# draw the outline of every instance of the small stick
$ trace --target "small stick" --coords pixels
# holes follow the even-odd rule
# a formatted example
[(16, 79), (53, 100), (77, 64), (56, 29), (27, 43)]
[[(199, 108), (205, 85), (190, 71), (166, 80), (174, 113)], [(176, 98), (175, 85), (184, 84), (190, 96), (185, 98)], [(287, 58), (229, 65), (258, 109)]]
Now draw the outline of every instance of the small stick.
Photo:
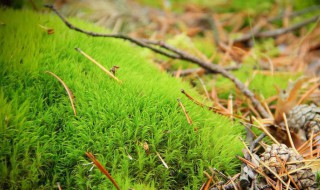
[(180, 106), (183, 110), (183, 112), (184, 112), (188, 122), (191, 126), (192, 122), (192, 121), (188, 114), (188, 113), (182, 103), (180, 99), (178, 98), (177, 100)]
[[(178, 70), (172, 72), (173, 77), (174, 75), (175, 77), (178, 72), (181, 74), (178, 76), (185, 76), (190, 75), (195, 73), (196, 74), (201, 75), (202, 73), (205, 74), (217, 74), (217, 72), (213, 72), (202, 68), (190, 68), (192, 69)], [(238, 70), (241, 66), (240, 64), (235, 66), (224, 67), (225, 70), (229, 71)]]
[(250, 147), (250, 152), (254, 152), (253, 151), (256, 145), (257, 144), (267, 135), (265, 133), (261, 133), (252, 143)]
[(252, 38), (261, 38), (276, 37), (293, 31), (303, 27), (318, 20), (320, 17), (319, 15), (318, 15), (303, 21), (294, 25), (290, 26), (286, 28), (281, 28), (269, 31), (259, 32), (255, 32), (248, 34), (246, 34), (241, 37), (234, 40), (234, 42), (238, 42), (247, 41), (251, 39)]
[(94, 163), (99, 169), (102, 173), (104, 173), (107, 177), (113, 184), (116, 188), (117, 190), (121, 190), (120, 189), (117, 183), (116, 182), (109, 173), (102, 165), (94, 156), (91, 152), (86, 152), (86, 154)]
[(75, 50), (76, 50), (88, 59), (93, 63), (99, 67), (101, 69), (108, 75), (112, 78), (116, 80), (117, 82), (122, 83), (122, 82), (109, 71), (99, 63), (91, 57), (85, 53), (80, 49), (79, 48), (75, 48)]
[(73, 111), (75, 116), (77, 115), (77, 114), (74, 102), (73, 103), (74, 96), (70, 89), (68, 87), (62, 79), (55, 74), (49, 71), (45, 71), (45, 73), (47, 73), (53, 76), (62, 84), (66, 91), (68, 95)]

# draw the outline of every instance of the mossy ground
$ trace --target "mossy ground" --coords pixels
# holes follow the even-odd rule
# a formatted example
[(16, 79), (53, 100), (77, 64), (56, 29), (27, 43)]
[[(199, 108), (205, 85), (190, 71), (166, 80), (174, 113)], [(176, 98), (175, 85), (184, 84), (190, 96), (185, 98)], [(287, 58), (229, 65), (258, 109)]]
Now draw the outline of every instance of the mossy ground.
[[(229, 174), (234, 174), (240, 163), (235, 158), (235, 154), (241, 154), (242, 145), (237, 138), (243, 130), (242, 126), (223, 117), (198, 107), (181, 95), (180, 89), (183, 88), (194, 96), (199, 97), (189, 86), (159, 71), (140, 53), (142, 49), (120, 40), (89, 37), (69, 29), (53, 14), (37, 14), (30, 11), (19, 11), (0, 9), (0, 21), (5, 24), (0, 26), (0, 129), (0, 188), (5, 189), (51, 189), (56, 187), (56, 183), (60, 182), (63, 189), (112, 189), (112, 185), (98, 169), (89, 170), (91, 165), (84, 165), (89, 162), (85, 155), (86, 150), (92, 152), (107, 169), (123, 189), (198, 189), (206, 179), (202, 172), (210, 167), (215, 167)], [(116, 76), (124, 82), (119, 84), (110, 78), (102, 71), (73, 49), (78, 47), (96, 59), (108, 69), (115, 65), (121, 66)], [(44, 72), (50, 71), (58, 75), (69, 86), (76, 98), (77, 117), (73, 115), (68, 97), (62, 85), (53, 77)], [(190, 126), (176, 100), (180, 97), (194, 123)], [(87, 30), (103, 31), (103, 29), (75, 20), (70, 21)], [(49, 35), (38, 26), (39, 24), (54, 28), (55, 34)], [(165, 168), (155, 153), (159, 152), (170, 168)], [(142, 145), (146, 141), (150, 148), (150, 155), (146, 154)], [(128, 159), (127, 152), (132, 156), (133, 160)]]

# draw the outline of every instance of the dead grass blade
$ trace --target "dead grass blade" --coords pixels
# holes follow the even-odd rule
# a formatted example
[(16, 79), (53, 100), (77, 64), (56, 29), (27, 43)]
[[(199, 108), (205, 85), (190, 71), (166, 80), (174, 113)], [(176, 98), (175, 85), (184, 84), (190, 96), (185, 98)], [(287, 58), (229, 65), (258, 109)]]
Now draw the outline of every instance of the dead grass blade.
[(204, 188), (202, 189), (204, 190), (208, 190), (213, 179), (214, 178), (205, 172), (206, 176), (209, 178)]
[(86, 152), (86, 154), (94, 163), (99, 169), (102, 173), (106, 175), (107, 177), (113, 184), (116, 188), (117, 190), (121, 190), (120, 189), (117, 183), (116, 182), (109, 173), (102, 165), (94, 156), (92, 153), (88, 152)]
[(320, 84), (316, 83), (318, 84), (316, 84), (311, 87), (310, 88), (307, 92), (304, 93), (298, 101), (297, 105), (300, 105), (306, 98), (312, 94), (312, 92), (313, 92), (317, 89), (319, 88)]
[(290, 142), (291, 147), (294, 149), (295, 153), (299, 155), (299, 153), (295, 147), (295, 146), (292, 139), (289, 129), (287, 121), (286, 115), (287, 114), (283, 113), (283, 118), (285, 123), (286, 129), (287, 134)]
[(272, 141), (273, 139), (273, 142), (279, 145), (281, 144), (269, 133), (269, 132), (263, 125), (260, 121), (253, 116), (251, 117), (257, 122), (259, 126), (263, 131), (265, 134), (269, 136)]
[(76, 50), (88, 59), (93, 63), (96, 65), (108, 75), (112, 78), (116, 80), (117, 82), (121, 83), (123, 82), (116, 77), (109, 71), (99, 63), (91, 57), (85, 53), (80, 49), (79, 48), (75, 48)]
[(77, 114), (74, 102), (73, 103), (74, 96), (70, 89), (68, 87), (62, 79), (55, 74), (49, 71), (45, 71), (45, 73), (47, 73), (55, 77), (64, 87), (68, 95), (73, 111), (75, 116), (77, 115)]
[(208, 98), (209, 101), (210, 99), (210, 97), (205, 85), (202, 79), (196, 74), (196, 76), (200, 82), (203, 88), (207, 98)]

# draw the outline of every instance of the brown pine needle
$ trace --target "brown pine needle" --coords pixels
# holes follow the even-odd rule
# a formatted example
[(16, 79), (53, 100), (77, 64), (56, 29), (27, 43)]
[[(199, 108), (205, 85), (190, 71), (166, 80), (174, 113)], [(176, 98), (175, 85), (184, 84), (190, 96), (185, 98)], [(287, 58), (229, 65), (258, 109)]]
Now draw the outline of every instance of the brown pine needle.
[(259, 127), (263, 130), (265, 134), (269, 136), (270, 139), (271, 137), (271, 140), (275, 141), (273, 142), (279, 145), (281, 144), (269, 133), (269, 131), (263, 126), (264, 125), (260, 123), (260, 121), (253, 116), (251, 117), (258, 123)]
[(277, 179), (281, 181), (281, 183), (285, 185), (286, 187), (286, 183), (282, 180), (280, 176), (272, 170), (271, 169), (269, 166), (260, 160), (255, 159), (255, 158), (250, 151), (246, 144), (240, 136), (240, 138), (241, 142), (245, 145), (244, 146), (252, 158), (253, 159), (257, 160), (257, 161), (271, 172)]
[[(285, 163), (276, 155), (275, 155), (277, 160), (281, 165), (281, 170), (282, 168), (287, 175), (288, 175), (289, 179), (289, 183), (290, 182), (290, 181), (291, 180), (294, 185), (295, 186), (297, 190), (300, 190), (296, 183), (295, 182), (290, 174), (288, 174), (288, 172), (285, 166), (286, 165), (286, 161)], [(288, 187), (290, 184), (290, 183), (289, 184), (288, 184), (287, 188), (290, 188)]]
[(177, 100), (180, 106), (183, 110), (183, 112), (184, 112), (188, 122), (191, 126), (192, 122), (192, 121), (188, 114), (188, 113), (182, 103), (180, 99), (178, 98)]
[(229, 94), (228, 99), (227, 108), (229, 112), (229, 113), (231, 116), (232, 119), (233, 117), (232, 118), (233, 112), (233, 98), (232, 94)]
[(102, 165), (93, 155), (92, 153), (88, 152), (86, 152), (86, 154), (94, 163), (99, 169), (102, 173), (104, 173), (107, 177), (113, 184), (116, 188), (117, 190), (121, 190), (120, 189), (117, 183), (116, 182), (109, 173)]
[(163, 159), (158, 152), (156, 152), (157, 156), (158, 156), (162, 163), (165, 167), (167, 169), (169, 169), (168, 165), (166, 163)]
[(312, 94), (312, 92), (316, 90), (320, 85), (320, 84), (316, 83), (318, 84), (313, 85), (309, 90), (302, 95), (297, 104), (298, 105), (300, 105), (306, 98)]
[(291, 147), (294, 149), (295, 153), (299, 155), (299, 153), (295, 147), (295, 146), (292, 139), (289, 129), (289, 127), (287, 121), (286, 115), (287, 114), (283, 113), (283, 118), (285, 123), (286, 129), (287, 134), (290, 142)]
[[(312, 168), (312, 167), (320, 165), (320, 163), (317, 164), (309, 165), (298, 168), (294, 170), (288, 171), (288, 175), (289, 173), (290, 174), (294, 173), (300, 170), (302, 170), (308, 168)], [(287, 174), (282, 174), (279, 176), (283, 177), (283, 176), (287, 175)]]
[(211, 175), (207, 182), (204, 188), (202, 189), (204, 190), (208, 190), (212, 181), (212, 177)]
[(193, 102), (198, 105), (202, 107), (208, 107), (206, 106), (200, 102), (199, 102), (193, 98), (188, 94), (186, 93), (184, 89), (181, 89), (181, 93), (182, 93)]
[(62, 190), (61, 186), (59, 182), (57, 182), (57, 186), (59, 190)]
[(200, 82), (202, 87), (203, 87), (205, 93), (208, 100), (210, 100), (210, 96), (203, 81), (201, 78), (202, 77), (197, 76), (199, 75), (197, 73), (196, 76)]
[(231, 177), (229, 178), (235, 190), (239, 190), (238, 189), (232, 178)]
[(64, 87), (68, 95), (73, 111), (75, 116), (77, 115), (77, 114), (74, 102), (73, 103), (74, 96), (70, 89), (68, 87), (62, 79), (55, 74), (49, 71), (45, 71), (45, 73), (47, 73), (55, 77)]
[[(269, 114), (272, 120), (274, 120), (273, 115), (266, 101), (264, 100), (262, 103), (265, 108)], [(270, 119), (269, 117), (268, 119)]]
[[(305, 142), (297, 149), (300, 153), (301, 154), (306, 151), (309, 147), (308, 144), (310, 143), (311, 139), (310, 139)], [(320, 138), (318, 138), (314, 141), (313, 142), (314, 145), (313, 146), (320, 140)], [(320, 132), (319, 132), (315, 134), (314, 137), (316, 137), (320, 135)]]
[(299, 161), (295, 161), (287, 162), (286, 165), (294, 164), (301, 163), (312, 162), (312, 163), (316, 162), (320, 162), (320, 160), (318, 159), (306, 159)]
[(108, 75), (112, 78), (116, 80), (117, 82), (121, 83), (123, 82), (116, 77), (109, 71), (99, 63), (91, 57), (85, 53), (80, 49), (79, 48), (75, 48), (75, 50), (76, 50), (88, 59), (93, 63), (96, 65)]

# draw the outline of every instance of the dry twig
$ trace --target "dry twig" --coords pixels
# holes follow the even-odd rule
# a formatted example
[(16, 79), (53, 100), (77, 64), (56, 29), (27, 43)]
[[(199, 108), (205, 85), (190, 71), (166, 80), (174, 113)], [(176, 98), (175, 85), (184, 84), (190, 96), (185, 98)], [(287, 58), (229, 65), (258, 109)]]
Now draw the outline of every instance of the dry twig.
[(318, 15), (308, 19), (307, 19), (301, 22), (291, 26), (285, 28), (281, 28), (273, 30), (261, 32), (253, 31), (250, 32), (250, 34), (245, 34), (241, 37), (238, 38), (233, 41), (236, 42), (240, 42), (249, 40), (253, 38), (264, 38), (275, 37), (291, 32), (303, 27), (307, 25), (317, 21), (320, 17), (319, 15)]
[(83, 30), (73, 25), (64, 18), (56, 9), (53, 5), (45, 5), (45, 7), (49, 8), (57, 14), (60, 18), (69, 28), (82, 33), (95, 37), (105, 37), (121, 39), (129, 41), (141, 47), (147, 48), (155, 52), (170, 58), (183, 60), (194, 63), (202, 67), (211, 72), (215, 72), (220, 74), (232, 81), (239, 90), (247, 97), (248, 97), (254, 106), (260, 113), (264, 118), (270, 117), (268, 113), (261, 104), (255, 97), (254, 93), (251, 92), (249, 88), (244, 85), (240, 80), (219, 65), (213, 64), (207, 61), (204, 61), (194, 56), (189, 54), (166, 43), (161, 41), (141, 40), (130, 37), (125, 35), (119, 34), (106, 34), (96, 33), (88, 31)]

